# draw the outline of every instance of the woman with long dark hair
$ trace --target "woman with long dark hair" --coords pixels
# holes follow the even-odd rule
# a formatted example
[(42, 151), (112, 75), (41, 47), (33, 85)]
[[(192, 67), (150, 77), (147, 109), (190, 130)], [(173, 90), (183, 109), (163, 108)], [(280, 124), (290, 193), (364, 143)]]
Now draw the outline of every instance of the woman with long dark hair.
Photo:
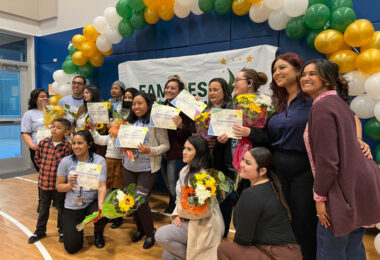
[(183, 160), (187, 165), (181, 171), (179, 179), (176, 186), (177, 200), (176, 207), (171, 215), (172, 223), (168, 225), (164, 226), (157, 230), (155, 237), (159, 245), (163, 247), (164, 251), (162, 255), (162, 259), (216, 259), (217, 248), (224, 233), (224, 226), (222, 217), (217, 200), (213, 197), (211, 203), (208, 205), (210, 214), (201, 218), (192, 213), (188, 214), (189, 219), (184, 218), (179, 216), (178, 209), (181, 198), (181, 186), (189, 186), (190, 181), (197, 172), (208, 169), (211, 165), (210, 154), (206, 140), (201, 135), (196, 135), (188, 138), (184, 145), (183, 154)]
[(275, 174), (273, 173), (272, 156), (268, 149), (262, 147), (258, 147), (246, 152), (242, 161), (240, 175), (241, 177), (250, 181), (251, 186), (243, 191), (235, 208), (233, 221), (236, 229), (235, 237), (233, 242), (228, 241), (221, 244), (218, 249), (218, 259), (222, 260), (241, 259), (297, 259), (301, 260), (302, 258), (300, 247), (296, 244), (296, 240), (290, 222), (291, 217), (289, 208), (281, 189), (281, 185)]

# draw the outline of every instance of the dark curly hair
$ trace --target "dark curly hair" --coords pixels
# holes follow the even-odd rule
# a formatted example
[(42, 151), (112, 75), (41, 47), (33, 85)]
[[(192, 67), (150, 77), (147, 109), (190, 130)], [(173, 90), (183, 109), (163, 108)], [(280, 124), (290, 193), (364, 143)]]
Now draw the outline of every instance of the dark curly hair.
[(31, 92), (30, 97), (28, 101), (28, 110), (37, 108), (37, 100), (40, 93), (43, 92), (47, 94), (48, 97), (49, 95), (49, 94), (46, 89), (40, 88), (36, 88), (38, 89), (35, 89)]

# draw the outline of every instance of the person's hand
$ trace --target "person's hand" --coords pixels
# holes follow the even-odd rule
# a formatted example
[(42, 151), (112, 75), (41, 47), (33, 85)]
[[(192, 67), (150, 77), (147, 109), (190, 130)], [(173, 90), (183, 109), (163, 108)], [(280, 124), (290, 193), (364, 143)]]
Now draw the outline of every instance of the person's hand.
[(215, 146), (217, 142), (217, 138), (216, 137), (212, 137), (210, 138), (206, 138), (207, 144), (208, 142), (208, 147), (211, 148), (215, 147)]
[(181, 226), (182, 224), (182, 219), (178, 216), (172, 220), (172, 224), (176, 225), (177, 226)]
[(362, 140), (363, 139), (358, 138), (358, 141), (362, 150), (363, 154), (368, 158), (372, 160), (373, 159), (369, 145)]
[(35, 145), (30, 149), (35, 150), (38, 148), (38, 145)]
[(143, 145), (141, 142), (138, 146), (138, 152), (141, 154), (149, 154), (151, 153), (151, 149), (150, 146)]
[(326, 207), (326, 203), (324, 202), (316, 202), (316, 206), (317, 216), (319, 219), (322, 225), (326, 228), (327, 228), (331, 225), (331, 221), (330, 218), (327, 213)]
[(247, 127), (235, 124), (232, 126), (234, 135), (239, 138), (241, 137), (245, 137), (249, 136), (249, 135), (251, 131), (251, 129)]
[(75, 174), (71, 176), (69, 180), (69, 185), (72, 187), (70, 188), (74, 188), (75, 184), (75, 182), (77, 178), (77, 176), (79, 175)]
[(200, 97), (198, 96), (194, 96), (196, 101), (200, 101)]
[(101, 211), (102, 209), (103, 204), (98, 203), (98, 210)]
[(222, 144), (224, 144), (228, 141), (228, 137), (227, 134), (223, 134), (217, 137), (217, 141)]
[(177, 115), (172, 118), (172, 119), (174, 123), (177, 127), (177, 128), (182, 129), (182, 118), (179, 116)]
[(90, 120), (87, 125), (88, 125), (91, 131), (94, 131), (95, 130), (95, 126), (93, 122)]

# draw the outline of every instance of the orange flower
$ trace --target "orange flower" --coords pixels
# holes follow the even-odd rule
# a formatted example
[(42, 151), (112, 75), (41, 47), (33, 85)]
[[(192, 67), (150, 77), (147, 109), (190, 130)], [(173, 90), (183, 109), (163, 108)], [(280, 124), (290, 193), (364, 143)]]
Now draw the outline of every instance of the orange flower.
[(192, 187), (181, 186), (181, 191), (182, 189), (181, 196), (181, 204), (183, 208), (187, 211), (191, 213), (203, 213), (207, 208), (208, 201), (207, 201), (201, 206), (190, 206), (188, 203), (189, 194), (191, 196), (194, 192), (194, 188)]

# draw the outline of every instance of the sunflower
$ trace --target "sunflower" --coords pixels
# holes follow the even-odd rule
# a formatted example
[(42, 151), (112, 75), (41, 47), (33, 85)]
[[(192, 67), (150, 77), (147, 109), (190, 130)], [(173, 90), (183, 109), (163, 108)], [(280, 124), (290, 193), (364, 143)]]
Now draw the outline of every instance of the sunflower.
[(211, 195), (211, 196), (215, 196), (216, 187), (209, 181), (207, 181), (205, 185), (205, 189), (210, 191)]
[(135, 204), (134, 199), (133, 197), (129, 195), (125, 195), (123, 200), (119, 201), (119, 206), (121, 211), (126, 212), (128, 212), (130, 208), (132, 208), (134, 205)]
[(100, 130), (104, 128), (104, 124), (100, 123), (96, 123), (96, 130)]
[(257, 112), (259, 115), (261, 112), (261, 107), (258, 105), (253, 103), (252, 102), (249, 106), (250, 111), (255, 112)]

